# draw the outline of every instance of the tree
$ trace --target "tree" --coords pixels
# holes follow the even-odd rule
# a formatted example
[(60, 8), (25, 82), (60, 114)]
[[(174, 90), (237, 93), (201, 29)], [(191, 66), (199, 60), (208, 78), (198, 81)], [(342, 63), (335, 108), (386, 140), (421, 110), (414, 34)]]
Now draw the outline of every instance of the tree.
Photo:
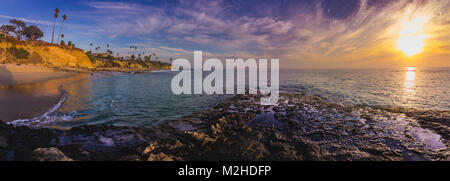
[(33, 40), (33, 41), (38, 39), (42, 37), (43, 37), (44, 34), (43, 33), (39, 28), (33, 25), (26, 27), (24, 31), (24, 33), (25, 37), (29, 40)]
[(59, 40), (59, 38), (61, 34), (63, 27), (64, 23), (67, 19), (67, 15), (65, 14), (61, 17), (63, 18), (60, 29), (58, 37), (58, 42)]
[(61, 40), (60, 43), (60, 45), (65, 46), (65, 44), (64, 40)]
[(64, 38), (64, 34), (61, 34), (61, 39), (63, 39)]
[(54, 32), (56, 21), (57, 17), (58, 19), (59, 14), (59, 10), (57, 7), (54, 11), (54, 20), (52, 32), (52, 43), (54, 43)]
[(137, 46), (133, 45), (132, 46), (131, 44), (130, 49), (134, 49), (135, 50), (134, 53), (135, 55), (138, 48)]
[(10, 22), (14, 28), (13, 32), (12, 30), (11, 32), (15, 35), (18, 40), (21, 40), (24, 35), (24, 30), (26, 29), (26, 25), (25, 23), (21, 21), (16, 19), (12, 19), (11, 21), (10, 19)]
[(72, 42), (70, 41), (68, 41), (67, 46), (70, 47), (72, 46)]
[(88, 44), (90, 45), (90, 50), (92, 53), (92, 49), (93, 43)]

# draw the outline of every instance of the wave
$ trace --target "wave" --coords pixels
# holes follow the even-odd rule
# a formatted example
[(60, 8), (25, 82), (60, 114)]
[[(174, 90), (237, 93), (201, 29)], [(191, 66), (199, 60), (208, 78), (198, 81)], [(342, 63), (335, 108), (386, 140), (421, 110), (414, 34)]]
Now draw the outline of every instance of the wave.
[(67, 93), (63, 93), (63, 94), (57, 104), (56, 104), (42, 115), (29, 119), (20, 119), (9, 122), (6, 124), (17, 126), (22, 126), (37, 127), (41, 127), (57, 120), (56, 117), (50, 115), (58, 110), (62, 105), (65, 101), (67, 99), (68, 95)]

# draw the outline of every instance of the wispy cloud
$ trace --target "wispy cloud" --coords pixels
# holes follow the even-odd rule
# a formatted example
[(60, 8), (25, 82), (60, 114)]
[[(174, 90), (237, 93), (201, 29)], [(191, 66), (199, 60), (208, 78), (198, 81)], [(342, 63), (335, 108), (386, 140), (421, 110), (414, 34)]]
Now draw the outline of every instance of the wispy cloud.
[[(403, 21), (424, 16), (430, 17), (425, 29), (430, 36), (434, 50), (425, 50), (424, 56), (429, 51), (441, 52), (443, 55), (449, 52), (443, 49), (450, 44), (448, 27), (450, 2), (442, 0), (401, 0), (397, 1), (377, 0), (350, 0), (345, 2), (324, 0), (312, 2), (308, 1), (296, 1), (287, 5), (280, 2), (266, 1), (238, 1), (238, 6), (232, 1), (189, 1), (181, 0), (176, 3), (167, 7), (156, 6), (151, 4), (142, 4), (119, 2), (95, 2), (87, 3), (88, 6), (95, 9), (92, 14), (97, 22), (98, 31), (112, 38), (135, 38), (143, 40), (156, 39), (169, 42), (170, 46), (181, 47), (194, 47), (207, 50), (220, 50), (214, 55), (255, 55), (261, 57), (275, 57), (280, 58), (285, 66), (346, 66), (355, 62), (367, 63), (369, 59), (373, 60), (370, 65), (384, 65), (375, 61), (399, 60), (401, 55), (396, 48), (396, 44)], [(186, 53), (184, 49), (177, 51), (167, 45), (158, 47), (158, 51), (177, 53)], [(251, 11), (252, 6), (258, 6), (257, 11)], [(239, 10), (240, 5), (245, 8)], [(248, 2), (251, 6), (245, 6)]]
[(126, 3), (120, 2), (88, 2), (87, 5), (93, 8), (100, 9), (120, 10), (133, 11), (137, 11), (142, 9), (140, 7), (139, 9), (139, 4)]
[(7, 19), (15, 19), (23, 21), (29, 23), (43, 25), (52, 25), (52, 22), (45, 21), (41, 20), (37, 20), (24, 18), (9, 16), (3, 15), (0, 14), (0, 18)]

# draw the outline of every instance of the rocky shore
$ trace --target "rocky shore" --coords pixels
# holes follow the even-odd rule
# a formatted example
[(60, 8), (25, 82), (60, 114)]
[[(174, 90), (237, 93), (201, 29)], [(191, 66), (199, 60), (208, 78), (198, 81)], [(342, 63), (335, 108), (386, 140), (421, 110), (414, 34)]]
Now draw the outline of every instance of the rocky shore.
[(45, 128), (15, 127), (0, 122), (0, 160), (61, 160), (65, 161), (78, 160), (168, 161), (187, 160), (390, 160), (434, 160), (449, 161), (449, 125), (450, 115), (448, 111), (421, 111), (409, 109), (362, 106), (347, 106), (326, 102), (319, 97), (296, 93), (282, 93), (278, 106), (263, 106), (259, 104), (259, 95), (238, 95), (208, 110), (200, 111), (176, 120), (151, 128), (141, 128), (102, 126), (85, 126), (64, 130)]

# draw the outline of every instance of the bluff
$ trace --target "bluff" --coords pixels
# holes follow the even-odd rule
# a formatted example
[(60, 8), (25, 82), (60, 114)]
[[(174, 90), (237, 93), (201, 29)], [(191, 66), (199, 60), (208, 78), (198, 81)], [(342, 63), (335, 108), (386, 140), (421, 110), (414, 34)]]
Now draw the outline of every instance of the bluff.
[(83, 50), (75, 48), (43, 42), (29, 41), (20, 41), (8, 39), (3, 37), (4, 38), (0, 38), (0, 63), (8, 63), (29, 64), (50, 66), (63, 67), (95, 68), (95, 66), (90, 60)]

